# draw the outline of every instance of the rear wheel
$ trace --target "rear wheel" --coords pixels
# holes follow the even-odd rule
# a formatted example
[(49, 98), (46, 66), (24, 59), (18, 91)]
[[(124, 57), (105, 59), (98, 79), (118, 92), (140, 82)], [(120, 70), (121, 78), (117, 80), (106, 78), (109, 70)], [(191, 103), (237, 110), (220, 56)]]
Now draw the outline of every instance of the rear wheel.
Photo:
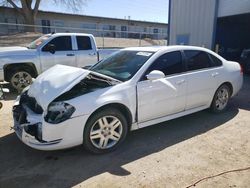
[(219, 113), (225, 111), (225, 110), (227, 107), (229, 99), (231, 95), (231, 92), (229, 87), (225, 84), (221, 86), (217, 89), (217, 90), (215, 94), (211, 105), (210, 108), (212, 112)]
[(104, 153), (112, 151), (118, 147), (124, 140), (127, 134), (127, 130), (128, 126), (127, 122), (124, 116), (120, 111), (116, 109), (111, 108), (109, 109), (105, 109), (94, 114), (87, 123), (85, 127), (83, 138), (83, 143), (85, 148), (90, 151), (94, 153)]

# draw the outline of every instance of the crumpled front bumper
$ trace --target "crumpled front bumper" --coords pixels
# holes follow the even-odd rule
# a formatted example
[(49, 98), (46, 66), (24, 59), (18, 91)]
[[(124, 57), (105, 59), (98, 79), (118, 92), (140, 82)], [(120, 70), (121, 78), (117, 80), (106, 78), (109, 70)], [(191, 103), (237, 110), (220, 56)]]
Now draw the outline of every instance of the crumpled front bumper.
[[(14, 105), (13, 109), (14, 129), (16, 134), (20, 140), (30, 147), (42, 150), (47, 150), (48, 147), (53, 148), (53, 146), (58, 145), (62, 140), (63, 139), (59, 139), (51, 141), (46, 141), (39, 139), (36, 132), (38, 130), (34, 129), (34, 136), (28, 133), (27, 132), (27, 128), (30, 127), (38, 127), (38, 125), (42, 126), (42, 121), (39, 121), (39, 116), (31, 111), (32, 110), (29, 110), (27, 106), (18, 105)], [(28, 122), (27, 119), (33, 118), (35, 121), (36, 117), (38, 121), (36, 122)], [(41, 113), (40, 118), (41, 120), (42, 115)]]
[[(13, 107), (13, 111), (14, 127), (15, 132), (18, 137), (22, 142), (31, 147), (40, 150), (55, 150), (67, 148), (75, 146), (82, 144), (83, 140), (83, 132), (85, 123), (87, 120), (87, 116), (80, 116), (73, 118), (67, 120), (61, 123), (57, 124), (51, 124), (46, 122), (43, 117), (43, 114), (37, 114), (30, 109), (25, 105), (19, 103), (19, 99), (18, 97)], [(37, 130), (38, 124), (40, 124), (41, 132), (41, 136), (38, 136), (36, 132), (34, 132), (39, 130)], [(31, 135), (29, 132), (28, 127), (34, 129)]]

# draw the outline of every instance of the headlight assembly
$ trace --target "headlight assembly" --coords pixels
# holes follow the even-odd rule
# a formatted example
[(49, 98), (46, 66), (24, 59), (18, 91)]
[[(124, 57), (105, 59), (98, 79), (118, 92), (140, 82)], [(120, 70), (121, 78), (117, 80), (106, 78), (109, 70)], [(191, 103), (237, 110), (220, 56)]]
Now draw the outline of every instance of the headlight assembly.
[(52, 124), (57, 124), (62, 122), (70, 118), (73, 113), (75, 112), (75, 108), (71, 105), (67, 103), (63, 102), (52, 102), (49, 106), (47, 111), (47, 115), (45, 117), (45, 121)]

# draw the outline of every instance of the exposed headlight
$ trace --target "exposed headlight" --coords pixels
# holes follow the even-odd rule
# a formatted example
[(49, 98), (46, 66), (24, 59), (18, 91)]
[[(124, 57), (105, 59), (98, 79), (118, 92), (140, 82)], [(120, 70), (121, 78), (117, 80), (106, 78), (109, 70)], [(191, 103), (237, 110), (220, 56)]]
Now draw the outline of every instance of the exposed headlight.
[(47, 116), (46, 114), (45, 119), (48, 123), (55, 124), (60, 123), (70, 118), (73, 113), (75, 112), (75, 108), (71, 105), (67, 103), (63, 102), (52, 102), (49, 106), (47, 112)]

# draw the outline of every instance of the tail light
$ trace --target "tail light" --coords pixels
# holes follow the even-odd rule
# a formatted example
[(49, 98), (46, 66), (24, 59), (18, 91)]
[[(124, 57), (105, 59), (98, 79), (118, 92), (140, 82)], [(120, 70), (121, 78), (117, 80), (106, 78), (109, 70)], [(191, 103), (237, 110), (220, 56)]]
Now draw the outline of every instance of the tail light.
[(240, 73), (243, 74), (243, 68), (241, 64), (240, 67)]

